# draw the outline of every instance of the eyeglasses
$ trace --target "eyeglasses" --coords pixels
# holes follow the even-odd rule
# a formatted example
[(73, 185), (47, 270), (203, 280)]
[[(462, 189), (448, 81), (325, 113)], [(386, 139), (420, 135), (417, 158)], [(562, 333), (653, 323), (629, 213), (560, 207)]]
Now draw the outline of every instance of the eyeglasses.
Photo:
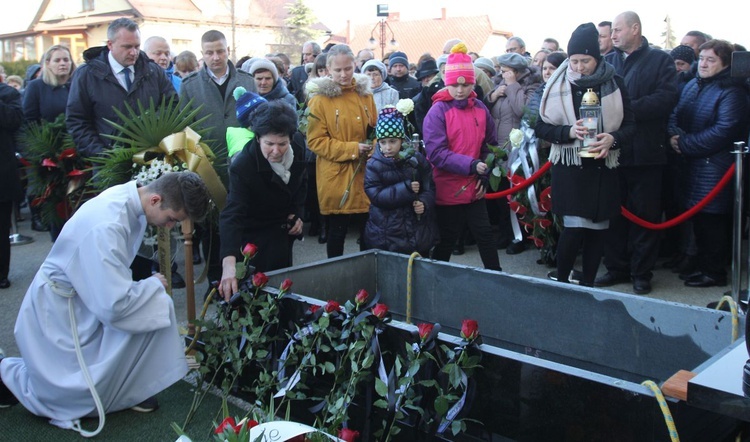
[(515, 52), (516, 52), (521, 48), (519, 47), (512, 47), (510, 48), (506, 48), (506, 53)]

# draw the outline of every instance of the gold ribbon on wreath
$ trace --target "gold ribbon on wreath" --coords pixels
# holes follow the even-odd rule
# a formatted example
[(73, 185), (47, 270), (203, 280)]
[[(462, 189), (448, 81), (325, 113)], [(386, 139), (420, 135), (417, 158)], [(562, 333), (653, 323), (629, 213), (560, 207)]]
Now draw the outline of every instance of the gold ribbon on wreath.
[[(185, 164), (187, 169), (198, 174), (203, 179), (214, 202), (220, 211), (226, 206), (227, 191), (212, 164), (215, 157), (209, 146), (199, 141), (202, 137), (188, 126), (182, 131), (174, 133), (162, 139), (158, 146), (146, 149), (133, 156), (133, 162), (142, 165), (148, 165), (158, 155), (164, 154), (164, 161), (169, 165)], [(170, 235), (166, 228), (159, 227), (157, 236), (158, 240), (160, 270), (167, 280), (169, 293), (171, 293), (171, 276)], [(202, 280), (206, 276), (202, 275), (198, 280)], [(204, 272), (208, 269), (208, 264)]]
[(133, 162), (137, 164), (146, 165), (150, 163), (154, 154), (164, 154), (166, 163), (173, 165), (182, 163), (186, 164), (187, 169), (198, 174), (204, 181), (214, 202), (220, 211), (226, 204), (227, 191), (211, 163), (215, 156), (208, 146), (200, 141), (201, 136), (188, 126), (182, 131), (172, 134), (162, 139), (158, 147), (149, 148), (133, 156)]

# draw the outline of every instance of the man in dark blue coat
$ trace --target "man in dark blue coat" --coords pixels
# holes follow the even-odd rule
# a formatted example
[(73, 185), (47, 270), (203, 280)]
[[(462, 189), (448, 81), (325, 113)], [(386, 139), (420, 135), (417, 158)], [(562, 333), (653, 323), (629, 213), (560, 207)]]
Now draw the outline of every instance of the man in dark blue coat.
[(104, 120), (119, 121), (113, 107), (125, 112), (125, 102), (136, 110), (138, 100), (145, 106), (149, 106), (149, 100), (153, 99), (157, 105), (163, 97), (170, 98), (177, 94), (162, 69), (140, 50), (140, 32), (137, 24), (130, 19), (120, 18), (111, 23), (107, 32), (107, 47), (95, 47), (87, 49), (84, 53), (85, 64), (76, 70), (73, 77), (66, 110), (66, 124), (80, 154), (87, 157), (95, 156), (111, 147), (111, 142), (99, 134), (115, 134), (115, 129)]
[[(661, 193), (663, 167), (666, 163), (666, 151), (668, 147), (667, 124), (671, 113), (679, 98), (675, 81), (676, 71), (673, 61), (667, 52), (650, 48), (647, 40), (642, 35), (641, 21), (636, 13), (630, 11), (619, 14), (614, 20), (612, 26), (612, 39), (615, 49), (606, 56), (605, 60), (614, 66), (618, 74), (623, 77), (635, 114), (637, 130), (632, 142), (621, 147), (619, 174), (621, 204), (638, 217), (653, 223), (659, 222), (662, 214)], [(596, 286), (604, 287), (632, 280), (634, 292), (638, 294), (650, 294), (652, 270), (658, 257), (659, 232), (641, 227), (620, 216), (611, 221), (609, 246), (605, 250), (604, 262), (608, 272), (594, 282)]]

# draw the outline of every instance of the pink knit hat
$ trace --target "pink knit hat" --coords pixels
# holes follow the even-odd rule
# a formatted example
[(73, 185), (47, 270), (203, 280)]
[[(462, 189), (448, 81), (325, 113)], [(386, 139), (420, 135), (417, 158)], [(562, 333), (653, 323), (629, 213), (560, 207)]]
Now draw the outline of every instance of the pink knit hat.
[(475, 84), (474, 67), (471, 58), (467, 53), (468, 51), (466, 47), (463, 43), (457, 43), (451, 50), (446, 64), (444, 76), (444, 81), (447, 86), (459, 84)]

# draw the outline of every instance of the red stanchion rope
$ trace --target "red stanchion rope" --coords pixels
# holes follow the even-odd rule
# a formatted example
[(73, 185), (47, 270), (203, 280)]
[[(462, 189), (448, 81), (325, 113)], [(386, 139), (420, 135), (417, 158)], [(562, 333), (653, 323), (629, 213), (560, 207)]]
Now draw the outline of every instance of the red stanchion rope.
[[(624, 207), (621, 207), (621, 214), (630, 221), (642, 227), (654, 230), (664, 230), (675, 226), (687, 220), (699, 212), (718, 195), (731, 180), (734, 175), (735, 169), (734, 163), (725, 173), (724, 175), (714, 188), (700, 201), (694, 206), (680, 215), (670, 220), (660, 223), (652, 223), (638, 217)], [(552, 164), (548, 161), (540, 169), (525, 180), (509, 189), (499, 192), (485, 194), (485, 199), (499, 199), (518, 192), (528, 187), (532, 184), (548, 171)]]
[(485, 194), (485, 199), (499, 199), (518, 192), (527, 188), (537, 180), (545, 173), (551, 168), (552, 164), (550, 162), (546, 162), (540, 169), (525, 180), (516, 185), (513, 186), (509, 189), (498, 192)]
[(669, 228), (679, 224), (685, 221), (700, 211), (712, 200), (716, 197), (731, 180), (735, 172), (735, 166), (733, 163), (722, 178), (717, 184), (703, 199), (690, 209), (678, 216), (670, 220), (658, 224), (649, 222), (637, 217), (624, 207), (621, 208), (621, 212), (624, 217), (639, 226), (653, 230), (661, 230)]

